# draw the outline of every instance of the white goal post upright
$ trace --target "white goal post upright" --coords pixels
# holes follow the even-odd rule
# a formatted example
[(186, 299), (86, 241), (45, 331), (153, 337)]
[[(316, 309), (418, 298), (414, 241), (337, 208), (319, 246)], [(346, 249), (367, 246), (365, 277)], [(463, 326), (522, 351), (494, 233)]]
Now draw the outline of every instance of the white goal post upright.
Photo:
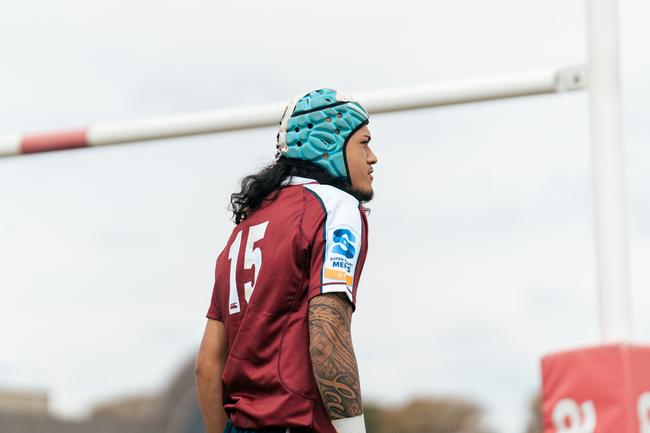
[(541, 413), (545, 432), (576, 431), (596, 433), (628, 433), (649, 432), (650, 422), (646, 396), (650, 396), (650, 377), (647, 367), (650, 363), (650, 346), (632, 344), (631, 302), (629, 290), (627, 233), (625, 211), (624, 162), (618, 40), (618, 21), (617, 0), (586, 0), (588, 59), (588, 79), (590, 114), (590, 131), (592, 146), (593, 211), (595, 220), (596, 262), (601, 339), (601, 345), (561, 351), (544, 356), (541, 361), (542, 383)]
[(595, 226), (601, 334), (602, 340), (607, 343), (627, 342), (632, 338), (631, 303), (629, 292), (627, 234), (625, 208), (622, 118), (619, 63), (618, 17), (617, 0), (587, 0), (588, 56), (588, 73), (590, 108)]

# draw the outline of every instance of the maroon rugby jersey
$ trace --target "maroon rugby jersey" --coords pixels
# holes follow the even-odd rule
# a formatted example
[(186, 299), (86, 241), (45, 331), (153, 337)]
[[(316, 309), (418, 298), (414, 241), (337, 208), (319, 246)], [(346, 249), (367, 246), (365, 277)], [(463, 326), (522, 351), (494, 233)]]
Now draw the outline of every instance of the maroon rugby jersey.
[(314, 379), (309, 351), (308, 300), (323, 293), (338, 292), (346, 293), (354, 309), (358, 284), (366, 256), (368, 231), (366, 215), (358, 200), (340, 189), (308, 179), (294, 176), (279, 193), (275, 200), (268, 202), (235, 227), (224, 249), (217, 259), (212, 300), (206, 317), (224, 322), (230, 352), (222, 375), (224, 408), (233, 424), (242, 429), (259, 429), (267, 427), (290, 427), (297, 432), (335, 433)]

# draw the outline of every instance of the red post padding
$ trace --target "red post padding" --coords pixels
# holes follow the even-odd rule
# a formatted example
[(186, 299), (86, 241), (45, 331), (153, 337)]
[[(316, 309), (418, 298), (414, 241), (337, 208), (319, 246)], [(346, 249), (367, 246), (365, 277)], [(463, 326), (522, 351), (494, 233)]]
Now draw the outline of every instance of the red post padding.
[(88, 146), (87, 138), (85, 129), (61, 132), (37, 134), (26, 135), (21, 142), (21, 153), (33, 153), (69, 149), (84, 147)]
[(606, 345), (591, 348), (581, 349), (548, 355), (542, 359), (543, 390), (542, 395), (542, 414), (544, 426), (544, 433), (650, 433), (650, 346), (618, 345)]

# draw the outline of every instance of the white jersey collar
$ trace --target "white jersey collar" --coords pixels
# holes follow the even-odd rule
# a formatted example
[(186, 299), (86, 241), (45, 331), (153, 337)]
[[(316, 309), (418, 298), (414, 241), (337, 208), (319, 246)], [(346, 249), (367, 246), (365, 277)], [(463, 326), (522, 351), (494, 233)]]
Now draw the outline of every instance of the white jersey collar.
[(286, 178), (282, 183), (282, 185), (298, 185), (310, 183), (319, 183), (315, 180), (310, 178), (308, 178), (297, 176), (293, 176)]

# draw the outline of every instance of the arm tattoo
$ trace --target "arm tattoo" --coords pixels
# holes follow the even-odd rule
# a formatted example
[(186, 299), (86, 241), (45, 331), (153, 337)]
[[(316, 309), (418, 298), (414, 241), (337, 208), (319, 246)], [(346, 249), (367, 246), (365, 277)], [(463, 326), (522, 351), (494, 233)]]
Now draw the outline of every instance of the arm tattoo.
[(352, 344), (350, 328), (352, 308), (344, 294), (340, 295), (333, 293), (314, 297), (310, 303), (309, 310), (310, 352), (314, 376), (327, 411), (331, 419), (336, 419), (356, 416), (362, 414), (362, 406), (358, 368)]

